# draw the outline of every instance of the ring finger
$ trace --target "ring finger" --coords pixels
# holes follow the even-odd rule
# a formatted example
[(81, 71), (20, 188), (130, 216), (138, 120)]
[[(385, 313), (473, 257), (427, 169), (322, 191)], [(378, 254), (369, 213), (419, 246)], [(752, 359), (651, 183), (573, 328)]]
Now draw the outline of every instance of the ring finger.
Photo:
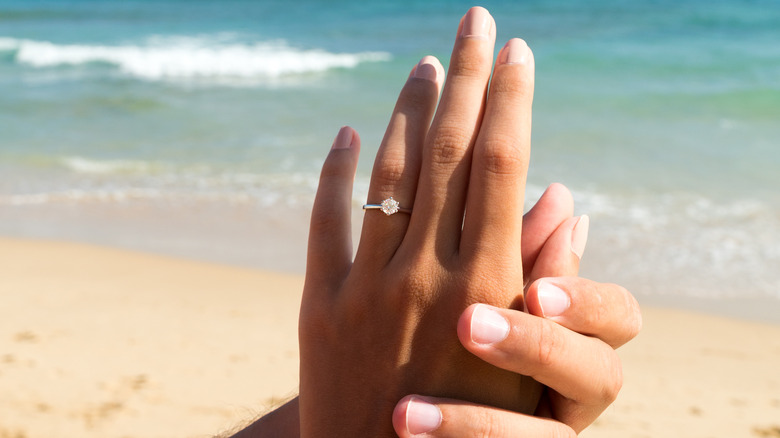
[[(391, 197), (400, 204), (400, 208), (411, 208), (414, 203), (420, 167), (422, 148), (438, 99), (439, 92), (444, 78), (444, 70), (441, 64), (435, 57), (426, 56), (415, 66), (400, 94), (375, 161), (368, 193), (368, 204), (378, 204)], [(360, 253), (366, 250), (371, 252), (371, 260), (382, 266), (392, 257), (406, 232), (410, 215), (400, 212), (389, 216), (378, 210), (366, 210), (357, 260), (361, 260)]]

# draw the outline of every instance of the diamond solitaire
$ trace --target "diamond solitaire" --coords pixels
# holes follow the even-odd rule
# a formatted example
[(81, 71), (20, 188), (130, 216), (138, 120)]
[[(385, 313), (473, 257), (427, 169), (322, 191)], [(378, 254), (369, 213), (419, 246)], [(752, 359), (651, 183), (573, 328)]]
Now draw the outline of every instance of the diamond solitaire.
[(363, 210), (381, 210), (385, 215), (390, 216), (398, 212), (406, 213), (407, 214), (411, 214), (411, 209), (401, 207), (399, 202), (394, 199), (393, 197), (389, 197), (381, 202), (381, 204), (366, 204), (363, 206)]
[(390, 197), (381, 202), (381, 211), (389, 216), (394, 214), (399, 211), (399, 202)]

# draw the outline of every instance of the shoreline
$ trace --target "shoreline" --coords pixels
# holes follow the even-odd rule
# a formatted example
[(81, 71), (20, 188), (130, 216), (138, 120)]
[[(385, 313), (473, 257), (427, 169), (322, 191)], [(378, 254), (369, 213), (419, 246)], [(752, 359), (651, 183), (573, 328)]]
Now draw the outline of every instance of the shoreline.
[[(85, 244), (0, 237), (0, 306), (6, 315), (0, 321), (0, 436), (125, 437), (209, 436), (242, 424), (295, 393), (297, 382), (297, 315), (303, 277)], [(581, 436), (591, 438), (671, 436), (703, 437), (716, 436), (753, 437), (780, 436), (780, 380), (775, 369), (780, 360), (780, 325), (765, 324), (679, 310), (644, 307), (645, 328), (637, 339), (618, 351), (624, 363), (625, 383), (617, 402)]]
[[(143, 202), (54, 204), (24, 207), (0, 205), (0, 236), (25, 239), (77, 242), (212, 263), (297, 275), (304, 274), (309, 219), (311, 203), (302, 201), (288, 205), (279, 204), (269, 207), (224, 201), (211, 200), (193, 204)], [(749, 273), (740, 268), (732, 272), (722, 266), (726, 258), (715, 264), (702, 263), (700, 268), (691, 271), (689, 254), (675, 254), (676, 248), (661, 242), (651, 243), (645, 239), (631, 240), (622, 235), (614, 235), (609, 221), (591, 214), (590, 244), (582, 261), (580, 275), (600, 282), (617, 283), (629, 289), (642, 305), (679, 309), (753, 321), (780, 324), (780, 297), (774, 285), (780, 285), (780, 278), (770, 269), (772, 254), (754, 253), (740, 263), (750, 264), (750, 258), (765, 257), (764, 264), (752, 266)], [(353, 243), (359, 242), (363, 214), (358, 201), (353, 199), (352, 230)], [(704, 246), (713, 258), (719, 254), (719, 247)], [(671, 260), (670, 264), (656, 268), (653, 262), (660, 260)], [(682, 267), (675, 265), (677, 259), (684, 260)], [(750, 247), (739, 250), (749, 253)]]

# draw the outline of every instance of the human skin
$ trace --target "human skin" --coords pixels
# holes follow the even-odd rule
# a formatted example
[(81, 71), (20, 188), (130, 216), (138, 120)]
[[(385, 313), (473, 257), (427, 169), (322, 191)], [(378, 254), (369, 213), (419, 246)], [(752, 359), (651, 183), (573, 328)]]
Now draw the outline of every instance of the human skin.
[[(544, 366), (551, 370), (546, 376), (549, 386), (535, 417), (462, 401), (415, 395), (415, 403), (409, 404), (410, 397), (404, 397), (396, 406), (393, 419), (396, 432), (403, 437), (411, 436), (409, 427), (419, 433), (420, 419), (413, 409), (427, 402), (436, 406), (434, 413), (439, 416), (438, 427), (425, 436), (486, 437), (515, 437), (520, 430), (538, 437), (556, 437), (573, 435), (587, 426), (614, 400), (621, 383), (620, 363), (616, 355), (609, 353), (609, 348), (616, 348), (633, 338), (641, 327), (641, 316), (638, 305), (631, 295), (622, 287), (569, 276), (576, 274), (584, 246), (582, 218), (572, 218), (573, 203), (569, 191), (561, 184), (552, 184), (537, 203), (524, 217), (522, 254), (525, 270), (546, 276), (527, 287), (526, 300), (529, 317), (508, 312), (512, 327), (506, 339), (492, 347), (471, 342), (470, 332), (460, 338), (462, 345), (487, 362), (510, 369), (538, 369)], [(287, 437), (300, 437), (298, 403), (297, 397), (233, 435), (240, 438)], [(558, 286), (567, 295), (563, 307), (560, 300), (538, 291), (546, 289), (545, 284)], [(464, 325), (471, 327), (472, 306), (461, 315), (459, 330)], [(545, 345), (555, 345), (548, 355), (540, 356), (539, 351), (529, 347)], [(602, 358), (603, 362), (579, 360), (583, 357)]]
[[(415, 395), (405, 397), (395, 408), (393, 422), (399, 437), (423, 436), (430, 437), (515, 437), (521, 430), (525, 436), (542, 437), (574, 436), (588, 426), (615, 400), (622, 384), (622, 366), (614, 350), (635, 337), (641, 328), (641, 314), (636, 300), (622, 287), (612, 284), (603, 284), (572, 276), (540, 278), (530, 285), (525, 298), (529, 312), (491, 307), (482, 304), (472, 305), (462, 314), (458, 324), (458, 335), (462, 345), (478, 357), (498, 367), (532, 377), (548, 387), (534, 416), (463, 401)], [(564, 246), (569, 244), (571, 234), (566, 232), (576, 217), (561, 225), (547, 242), (534, 268), (558, 265), (558, 269), (566, 271), (566, 260), (550, 256), (552, 252), (565, 256)], [(484, 315), (481, 319), (477, 314), (488, 312), (500, 320), (490, 319), (489, 331), (484, 329)], [(571, 270), (579, 259), (572, 256)], [(503, 323), (505, 328), (496, 330)]]
[(462, 348), (456, 333), (460, 316), (471, 304), (482, 303), (504, 309), (521, 310), (525, 307), (517, 286), (535, 278), (522, 270), (521, 234), (525, 183), (529, 156), (534, 74), (533, 54), (523, 40), (512, 39), (501, 49), (491, 78), (496, 23), (486, 10), (472, 7), (460, 23), (446, 83), (437, 109), (438, 94), (444, 78), (443, 69), (436, 59), (428, 56), (418, 65), (403, 90), (376, 158), (367, 199), (375, 203), (392, 196), (415, 212), (385, 216), (375, 210), (366, 214), (357, 254), (352, 262), (349, 221), (352, 185), (359, 149), (359, 138), (352, 128), (342, 128), (324, 165), (312, 215), (307, 271), (299, 323), (301, 364), (299, 404), (301, 436), (394, 436), (393, 424), (389, 421), (397, 400), (409, 393), (431, 394), (533, 415), (544, 388), (532, 378), (489, 365)]
[(354, 263), (348, 237), (352, 181), (357, 162), (359, 139), (351, 128), (343, 128), (323, 166), (324, 183), (319, 188), (312, 213), (307, 270), (299, 321), (300, 367), (299, 401), (301, 436), (395, 436), (391, 419), (394, 406), (406, 393), (424, 393), (465, 400), (529, 414), (535, 412), (543, 387), (531, 378), (491, 366), (465, 351), (454, 334), (460, 314), (472, 303), (488, 303), (505, 309), (514, 304), (517, 285), (524, 284), (521, 253), (521, 226), (531, 127), (530, 113), (533, 90), (533, 59), (529, 48), (517, 39), (500, 53), (487, 103), (483, 106), (492, 65), (495, 25), (487, 10), (474, 8), (462, 19), (439, 109), (434, 113), (444, 70), (435, 58), (417, 66), (415, 76), (404, 88), (379, 151), (369, 187), (368, 201), (376, 203), (393, 195), (404, 206), (414, 206), (414, 213), (385, 216), (376, 210), (366, 215)]
[[(498, 421), (521, 418), (568, 431), (557, 423), (512, 412), (540, 413), (569, 419), (577, 430), (592, 416), (595, 406), (610, 402), (621, 380), (608, 372), (594, 404), (593, 389), (572, 377), (555, 384), (565, 366), (546, 372), (541, 365), (516, 364), (507, 358), (534, 355), (534, 351), (507, 348), (524, 326), (533, 327), (526, 335), (551, 333), (551, 339), (585, 346), (576, 333), (564, 334), (566, 318), (524, 320), (521, 285), (543, 275), (525, 267), (528, 258), (521, 257), (522, 202), (530, 132), (530, 106), (533, 89), (533, 56), (521, 40), (511, 40), (498, 56), (487, 105), (484, 101), (490, 71), (495, 24), (486, 11), (475, 7), (461, 22), (448, 81), (431, 130), (427, 130), (444, 72), (437, 60), (426, 57), (413, 71), (397, 105), (376, 161), (368, 200), (375, 203), (391, 195), (407, 206), (415, 205), (411, 217), (400, 214), (385, 218), (378, 212), (368, 212), (354, 265), (349, 238), (349, 211), (351, 184), (359, 148), (358, 134), (346, 127), (340, 133), (325, 164), (312, 218), (309, 259), (301, 316), (301, 396), (299, 402), (301, 436), (392, 436), (389, 418), (398, 399), (409, 392), (439, 395), (448, 399), (418, 398), (438, 408), (440, 423), (430, 436), (456, 436), (452, 413), (473, 408), (489, 412)], [(506, 339), (492, 343), (473, 342), (474, 315), (479, 308), (502, 314), (511, 328)], [(392, 418), (397, 432), (404, 437), (413, 405), (407, 397), (400, 402)], [(597, 351), (609, 364), (615, 363), (610, 345), (600, 341), (574, 351)], [(521, 374), (535, 377), (552, 388), (539, 409), (537, 403), (542, 387)], [(536, 354), (542, 365), (567, 361), (544, 348), (544, 354)], [(511, 372), (505, 372), (476, 360), (477, 355)], [(533, 283), (529, 291), (529, 311), (533, 294), (540, 283)], [(468, 306), (476, 302), (492, 304), (495, 308)], [(476, 355), (470, 356), (459, 344)]]

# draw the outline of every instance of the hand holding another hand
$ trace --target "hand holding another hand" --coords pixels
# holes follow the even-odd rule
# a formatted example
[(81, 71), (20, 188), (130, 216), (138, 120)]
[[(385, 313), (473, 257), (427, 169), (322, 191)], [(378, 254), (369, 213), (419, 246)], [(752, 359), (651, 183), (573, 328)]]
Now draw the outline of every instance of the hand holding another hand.
[[(326, 161), (312, 217), (307, 273), (300, 319), (301, 373), (300, 402), (301, 436), (392, 436), (391, 412), (399, 399), (410, 392), (422, 392), (481, 403), (533, 414), (543, 388), (533, 379), (491, 366), (462, 349), (455, 334), (461, 312), (475, 302), (522, 309), (523, 278), (521, 244), (523, 204), (530, 140), (530, 116), (533, 87), (533, 55), (522, 40), (512, 40), (500, 51), (486, 102), (492, 63), (496, 24), (484, 8), (474, 8), (463, 18), (453, 52), (449, 76), (436, 111), (438, 94), (444, 79), (443, 69), (436, 59), (428, 56), (415, 67), (400, 96), (376, 159), (368, 195), (370, 203), (393, 197), (404, 207), (414, 207), (411, 215), (398, 213), (388, 217), (377, 211), (367, 211), (354, 264), (349, 243), (351, 184), (357, 161), (359, 140), (353, 129), (342, 128)], [(324, 407), (323, 400), (339, 400)]]
[(392, 197), (412, 213), (367, 211), (357, 252), (353, 262), (350, 224), (352, 187), (360, 146), (359, 135), (348, 126), (340, 130), (324, 165), (312, 215), (307, 270), (299, 324), (301, 372), (300, 397), (236, 436), (431, 436), (515, 436), (519, 429), (528, 436), (573, 436), (593, 421), (614, 399), (622, 383), (620, 362), (613, 349), (635, 336), (642, 321), (635, 301), (623, 287), (576, 278), (587, 233), (588, 217), (572, 217), (573, 205), (569, 191), (554, 183), (523, 219), (523, 205), (529, 154), (534, 73), (533, 55), (523, 40), (511, 39), (499, 53), (491, 76), (496, 25), (483, 8), (472, 8), (460, 22), (446, 85), (443, 68), (436, 58), (426, 57), (413, 68), (400, 95), (375, 161), (368, 197), (373, 204)]

